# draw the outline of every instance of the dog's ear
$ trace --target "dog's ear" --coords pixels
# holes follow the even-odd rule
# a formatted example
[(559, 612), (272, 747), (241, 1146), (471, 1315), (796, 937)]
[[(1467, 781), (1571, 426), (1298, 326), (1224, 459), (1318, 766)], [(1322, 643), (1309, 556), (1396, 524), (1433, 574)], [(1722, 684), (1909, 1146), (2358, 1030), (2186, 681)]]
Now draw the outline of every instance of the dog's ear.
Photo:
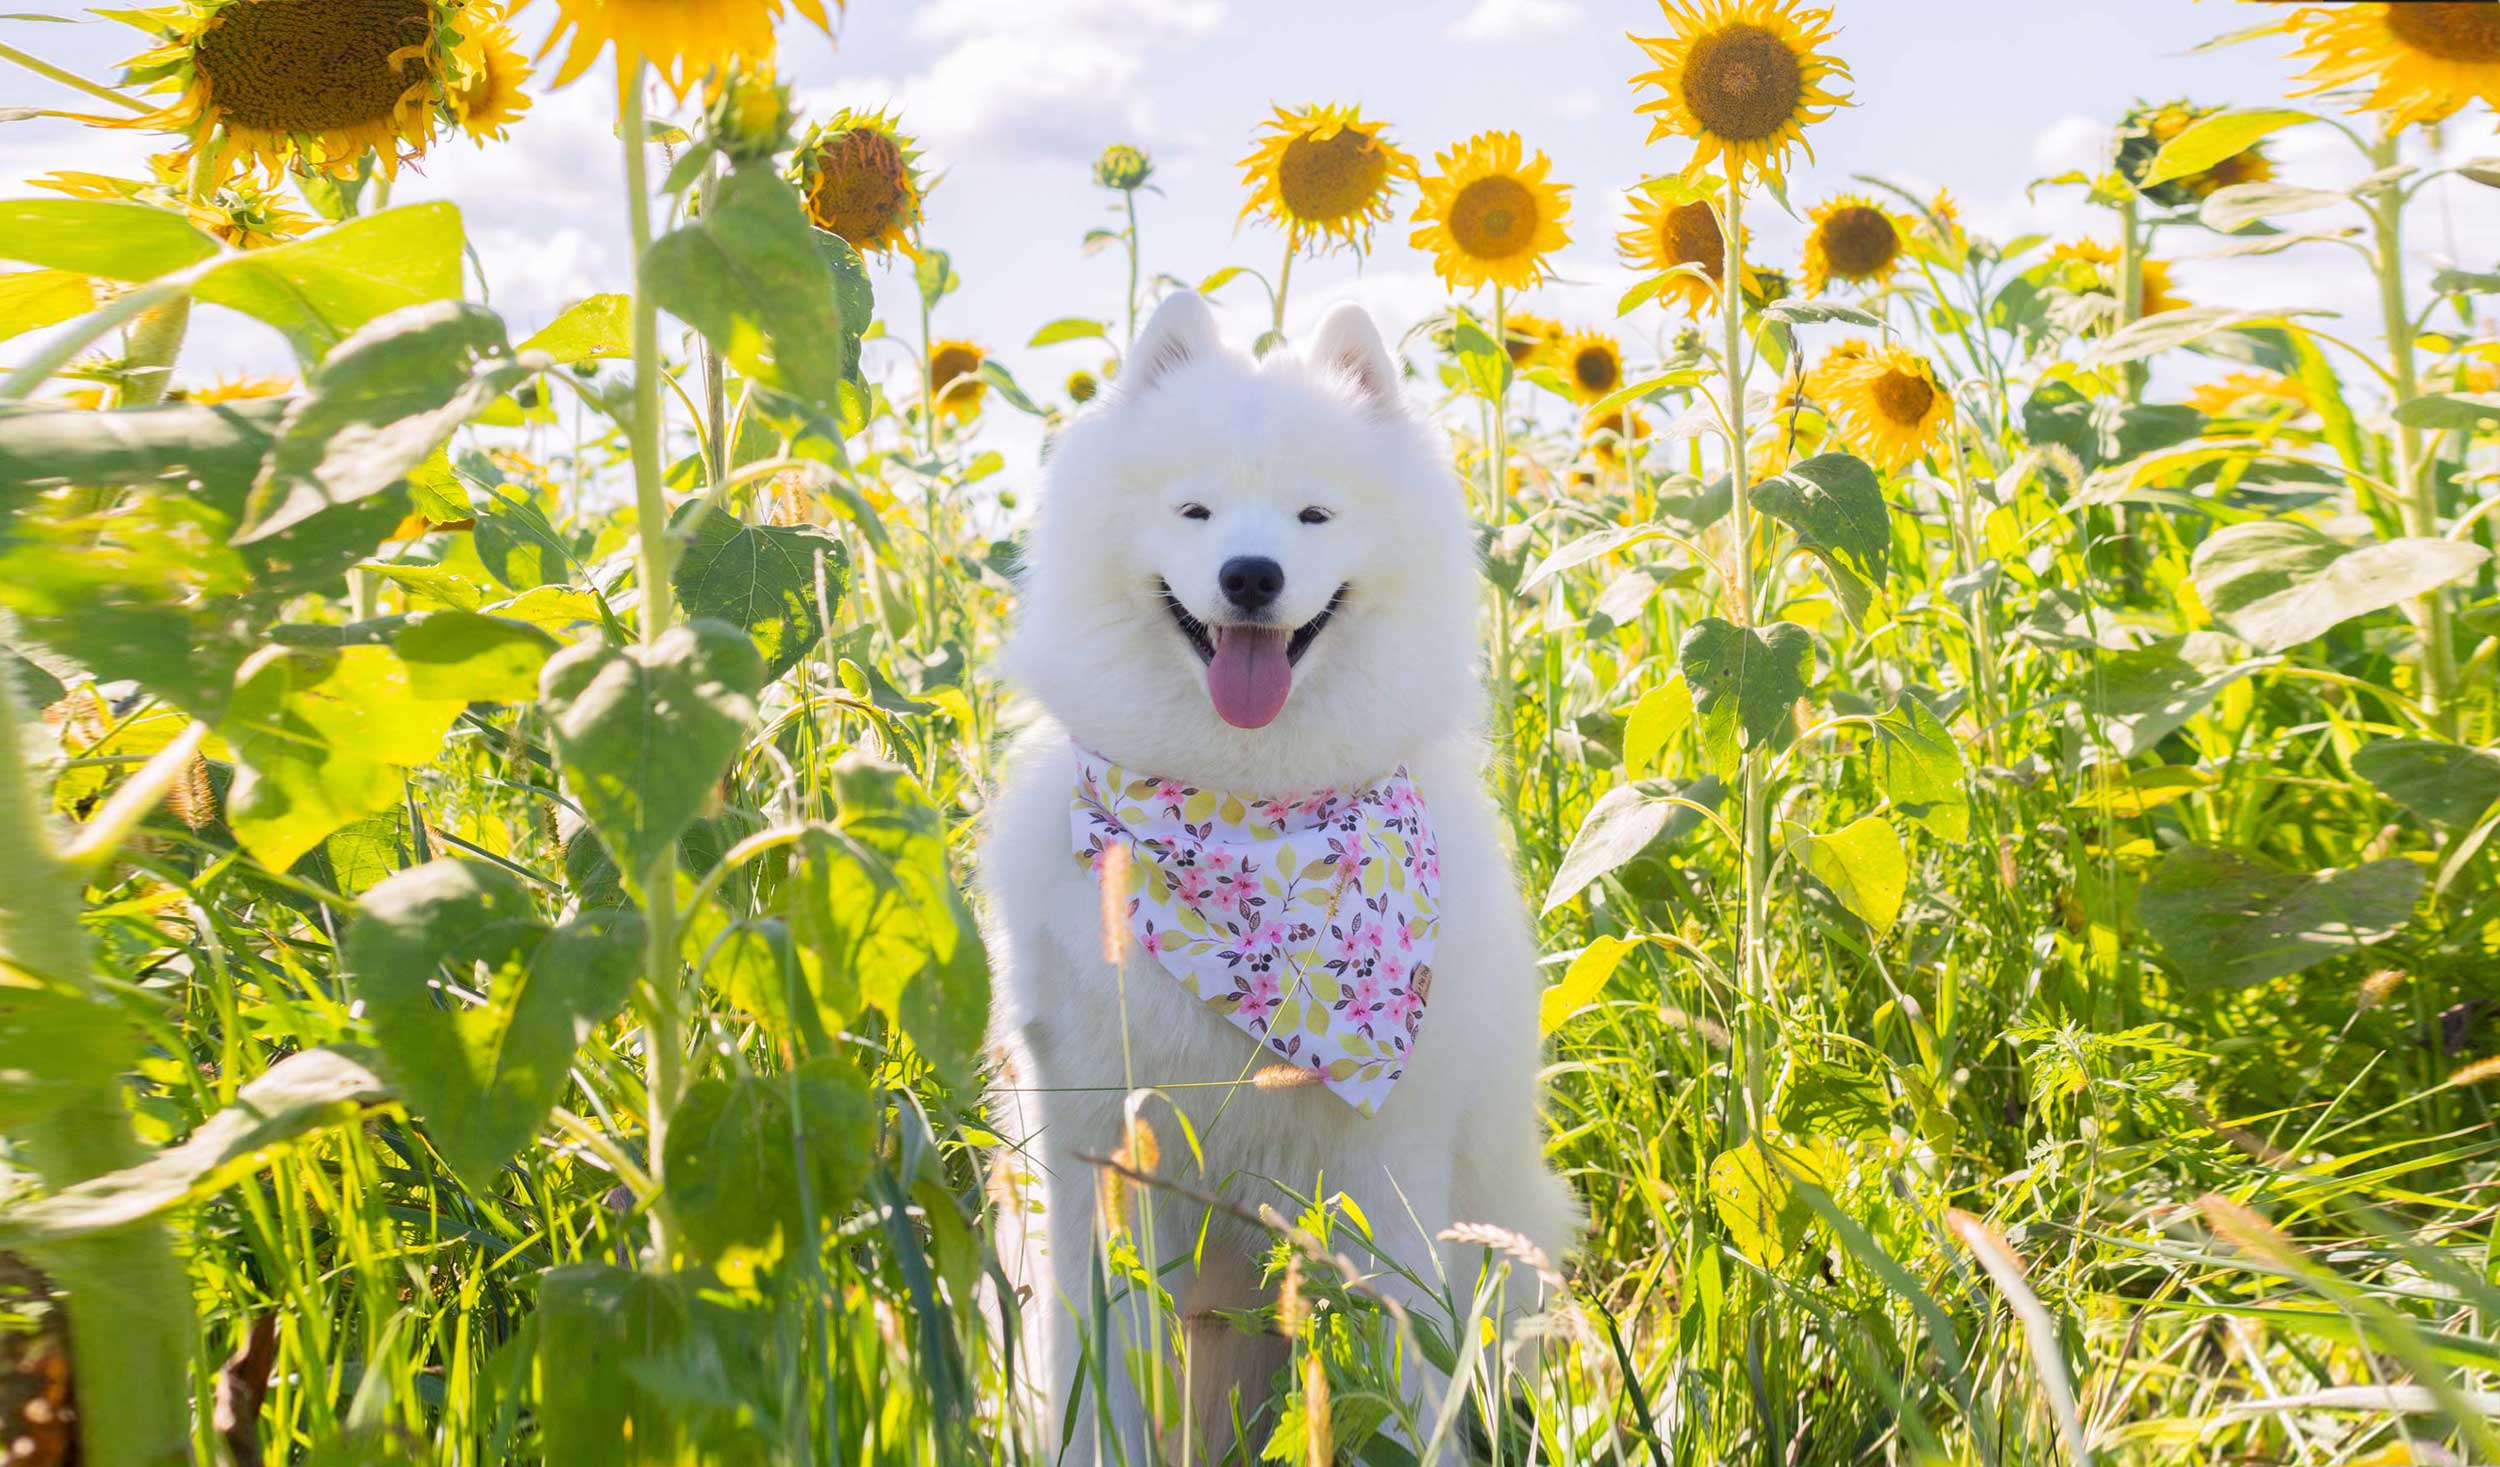
[(1332, 308), (1322, 321), (1310, 350), (1310, 362), (1320, 370), (1342, 374), (1373, 413), (1385, 417), (1401, 413), (1405, 406), (1399, 365), (1366, 310), (1350, 301)]
[(1179, 290), (1166, 297), (1148, 320), (1122, 362), (1119, 379), (1126, 394), (1142, 393), (1182, 366), (1214, 356), (1223, 350), (1217, 321), (1203, 297), (1193, 290)]

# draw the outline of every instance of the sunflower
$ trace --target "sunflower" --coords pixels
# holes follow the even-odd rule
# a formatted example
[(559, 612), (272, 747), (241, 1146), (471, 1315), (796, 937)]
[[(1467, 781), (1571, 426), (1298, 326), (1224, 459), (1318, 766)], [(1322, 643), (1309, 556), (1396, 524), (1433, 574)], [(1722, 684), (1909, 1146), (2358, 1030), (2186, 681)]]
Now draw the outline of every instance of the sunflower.
[(1125, 193), (1132, 193), (1146, 185), (1153, 173), (1153, 165), (1148, 155), (1133, 144), (1115, 143), (1106, 147), (1097, 159), (1094, 168), (1095, 182), (1104, 188)]
[[(681, 100), (706, 71), (735, 62), (767, 64), (776, 52), (775, 29), (784, 11), (784, 0), (555, 0), (558, 15), (540, 55), (553, 50), (569, 29), (572, 35), (555, 83), (562, 87), (584, 74), (612, 42), (617, 51), (620, 88), (629, 81), (637, 61), (647, 61)], [(821, 30), (831, 28), (822, 0), (788, 0), (788, 4)]]
[(1949, 396), (1926, 359), (1900, 346), (1859, 341), (1849, 343), (1827, 356), (1809, 379), (1808, 389), (1858, 450), (1885, 469), (1900, 469), (1938, 445), (1950, 414)]
[(294, 384), (285, 379), (244, 375), (229, 375), (203, 386), (175, 389), (167, 394), (168, 401), (204, 405), (279, 397), (294, 391)]
[(1418, 177), (1416, 160), (1387, 140), (1383, 124), (1364, 120), (1355, 106), (1310, 105), (1294, 110), (1276, 107), (1250, 155), (1239, 162), (1252, 193), (1240, 216), (1263, 215), (1285, 230), (1295, 247), (1313, 238), (1361, 250), (1368, 247), (1372, 227), (1391, 218), (1389, 197), (1398, 180)]
[(1620, 346), (1614, 337), (1599, 332), (1581, 331), (1563, 336), (1551, 349), (1551, 358), (1574, 398), (1583, 403), (1594, 403), (1619, 389), (1624, 383), (1624, 369)]
[(1524, 369), (1553, 359), (1553, 349), (1566, 333), (1558, 321), (1526, 312), (1511, 312), (1506, 314), (1503, 324), (1504, 347), (1515, 368)]
[[(2100, 294), (2115, 297), (2121, 269), (2118, 253), (2113, 246), (2089, 240), (2060, 245), (2051, 251), (2051, 263), (2059, 268), (2061, 282), (2078, 294)], [(2141, 318), (2184, 307), (2189, 302), (2170, 293), (2171, 277), (2169, 263), (2146, 256), (2140, 263), (2141, 285), (2136, 316)]]
[(263, 248), (300, 235), (312, 227), (312, 221), (289, 204), (260, 172), (229, 156), (219, 169), (223, 177), (206, 185), (198, 199), (191, 196), (188, 162), (179, 154), (160, 154), (150, 160), (152, 180), (129, 179), (66, 170), (32, 180), (33, 184), (75, 197), (135, 200), (182, 212), (194, 225), (240, 251)]
[(1657, 195), (1644, 195), (1633, 202), (1631, 226), (1618, 235), (1619, 256), (1630, 269), (1660, 275), (1686, 265), (1700, 266), (1702, 275), (1674, 275), (1661, 286), (1660, 296), (1681, 303), (1692, 317), (1716, 306), (1725, 277), (1725, 242), (1715, 210), (1706, 200), (1678, 204)]
[(899, 131), (895, 118), (885, 114), (861, 114), (843, 110), (811, 131), (794, 158), (795, 178), (815, 227), (839, 236), (860, 252), (901, 250), (907, 256), (917, 257), (911, 234), (920, 221), (924, 185), (916, 165), (919, 156), (912, 139)]
[(2389, 131), (2445, 119), (2477, 97), (2488, 106), (2500, 107), (2500, 6), (2486, 0), (2440, 3), (2429, 0), (2408, 0), (2404, 3), (2361, 3), (2295, 9), (2280, 26), (2298, 39), (2293, 54), (2308, 61), (2306, 94), (2367, 85), (2370, 95), (2354, 109), (2380, 112)]
[(1628, 407), (1602, 414), (1593, 412), (1584, 414), (1579, 427), (1580, 440), (1599, 464), (1609, 468), (1619, 467), (1624, 461), (1628, 450), (1649, 437), (1651, 430), (1647, 417)]
[(1528, 288), (1542, 275), (1545, 257), (1567, 244), (1568, 187), (1549, 181), (1550, 161), (1541, 151), (1528, 159), (1518, 134), (1486, 132), (1437, 155), (1438, 176), (1424, 179), (1413, 220), (1423, 226), (1412, 233), (1411, 244), (1433, 252), (1435, 272), (1452, 286), (1471, 289), (1488, 284), (1511, 289)]
[(1680, 135), (1697, 143), (1685, 170), (1688, 175), (1721, 158), (1730, 177), (1757, 175), (1777, 184), (1784, 181), (1790, 150), (1801, 146), (1812, 157), (1802, 133), (1848, 100), (1824, 84), (1849, 75), (1846, 64), (1817, 49), (1834, 35), (1830, 10), (1802, 7), (1797, 0), (1660, 0), (1672, 34), (1659, 38), (1632, 37), (1658, 68), (1632, 77), (1633, 85), (1655, 87), (1662, 94), (1637, 110), (1656, 114), (1649, 142)]
[(459, 0), (188, 0), (157, 10), (114, 12), (116, 17), (159, 36), (161, 44), (126, 63), (130, 83), (179, 96), (148, 115), (112, 119), (112, 125), (188, 134), (186, 158), (222, 130), (227, 154), (277, 170), (290, 164), (338, 176), (352, 175), (371, 152), (386, 178), (430, 147), (454, 68)]
[(981, 346), (966, 340), (940, 340), (932, 345), (929, 360), (929, 387), (939, 415), (959, 423), (977, 416), (987, 387), (981, 369), (986, 358)]
[(1834, 280), (1856, 285), (1879, 286), (1895, 271), (1911, 231), (1905, 222), (1862, 195), (1836, 195), (1810, 211), (1801, 274), (1808, 293), (1821, 295)]
[(458, 75), (448, 93), (449, 108), (463, 130), (480, 143), (505, 140), (509, 126), (533, 105), (521, 87), (532, 73), (511, 30), (498, 13), (489, 8), (464, 22), (464, 33), (453, 54)]
[(2157, 105), (2139, 105), (2122, 120), (2119, 132), (2116, 165), (2120, 173), (2146, 198), (2165, 207), (2177, 208), (2192, 204), (2227, 186), (2272, 179), (2272, 161), (2259, 144), (2235, 153), (2199, 172), (2147, 187), (2141, 182), (2161, 148), (2194, 124), (2222, 110), (2176, 101)]
[(2186, 403), (2208, 417), (2244, 416), (2254, 413), (2269, 413), (2288, 406), (2303, 411), (2309, 406), (2308, 393), (2297, 380), (2280, 373), (2263, 370), (2234, 372), (2190, 390)]

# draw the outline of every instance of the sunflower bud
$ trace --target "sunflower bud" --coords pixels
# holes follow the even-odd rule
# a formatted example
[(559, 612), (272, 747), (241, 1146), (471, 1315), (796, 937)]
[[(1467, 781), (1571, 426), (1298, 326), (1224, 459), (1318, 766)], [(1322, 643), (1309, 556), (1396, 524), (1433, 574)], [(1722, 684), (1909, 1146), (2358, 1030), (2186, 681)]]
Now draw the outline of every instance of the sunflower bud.
[(2123, 118), (2117, 134), (2115, 168), (2146, 199), (2165, 208), (2190, 207), (2225, 186), (2269, 180), (2273, 175), (2272, 163), (2259, 146), (2253, 145), (2198, 172), (2148, 186), (2143, 182), (2162, 147), (2193, 125), (2221, 109), (2197, 106), (2183, 100), (2156, 105), (2140, 103)]
[(1094, 166), (1095, 181), (1104, 188), (1131, 193), (1144, 186), (1151, 176), (1154, 167), (1147, 155), (1133, 144), (1115, 143), (1105, 149)]
[(770, 70), (741, 67), (714, 83), (705, 113), (706, 132), (713, 142), (736, 164), (760, 163), (791, 147), (795, 112), (788, 84), (780, 82)]
[(1072, 402), (1081, 405), (1091, 401), (1099, 393), (1099, 381), (1093, 374), (1083, 369), (1078, 369), (1070, 374), (1065, 383), (1066, 394)]
[(914, 146), (889, 116), (844, 112), (816, 128), (800, 146), (794, 162), (794, 177), (815, 227), (840, 237), (862, 253), (900, 250), (915, 255), (910, 235), (920, 221), (924, 186), (918, 172)]

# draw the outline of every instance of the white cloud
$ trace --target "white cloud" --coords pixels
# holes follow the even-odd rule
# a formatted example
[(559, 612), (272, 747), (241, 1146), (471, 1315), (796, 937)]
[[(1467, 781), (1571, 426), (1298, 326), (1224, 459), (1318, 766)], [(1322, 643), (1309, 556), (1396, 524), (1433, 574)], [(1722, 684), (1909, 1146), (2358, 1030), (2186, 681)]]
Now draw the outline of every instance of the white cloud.
[(1444, 40), (1461, 45), (1498, 45), (1518, 43), (1560, 35), (1576, 27), (1584, 16), (1580, 0), (1479, 0), (1470, 10), (1443, 30)]
[(977, 156), (985, 161), (1090, 160), (1107, 139), (1145, 135), (1157, 118), (1139, 83), (1154, 47), (1197, 40), (1218, 28), (1227, 13), (1223, 0), (935, 0), (912, 16), (913, 38), (942, 48), (924, 68), (896, 78), (850, 77), (811, 99), (897, 105), (940, 166)]

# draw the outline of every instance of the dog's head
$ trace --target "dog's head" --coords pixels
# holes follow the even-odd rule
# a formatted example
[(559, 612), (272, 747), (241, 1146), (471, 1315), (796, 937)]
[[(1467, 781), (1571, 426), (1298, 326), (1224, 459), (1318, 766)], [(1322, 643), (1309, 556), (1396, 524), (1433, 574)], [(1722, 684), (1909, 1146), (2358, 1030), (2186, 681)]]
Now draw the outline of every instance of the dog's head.
[(1379, 775), (1432, 739), (1467, 726), (1476, 715), (1474, 609), (1480, 589), (1465, 507), (1442, 445), (1405, 404), (1397, 364), (1366, 314), (1350, 305), (1330, 313), (1301, 358), (1279, 352), (1258, 363), (1224, 346), (1206, 303), (1185, 291), (1160, 306), (1127, 355), (1113, 392), (1065, 430), (1051, 459), (1028, 554), (1008, 671), (1082, 741), (1128, 766), (1231, 788), (1281, 792)]

